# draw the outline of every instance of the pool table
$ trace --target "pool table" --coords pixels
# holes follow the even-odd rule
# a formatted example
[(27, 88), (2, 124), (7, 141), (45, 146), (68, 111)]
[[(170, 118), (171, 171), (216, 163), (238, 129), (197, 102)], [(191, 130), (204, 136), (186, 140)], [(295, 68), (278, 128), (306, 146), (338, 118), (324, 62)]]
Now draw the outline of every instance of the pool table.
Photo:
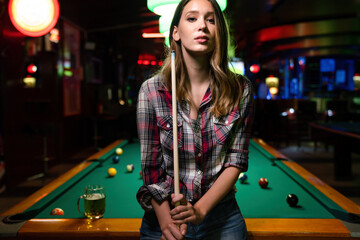
[[(142, 183), (140, 175), (140, 160), (139, 143), (135, 141), (120, 140), (113, 143), (67, 172), (26, 199), (0, 215), (7, 221), (0, 221), (0, 233), (2, 237), (26, 239), (139, 239), (139, 229), (143, 212), (136, 200), (135, 194)], [(356, 204), (295, 163), (290, 160), (260, 139), (252, 139), (249, 148), (250, 154), (248, 176), (248, 181), (243, 184), (238, 181), (236, 185), (237, 192), (236, 196), (247, 225), (250, 239), (353, 239), (360, 238), (360, 226), (359, 222), (360, 207)], [(77, 211), (76, 203), (79, 196), (83, 194), (84, 187), (89, 184), (99, 184), (104, 186), (106, 190), (106, 209), (104, 217), (99, 220), (88, 220)], [(298, 207), (290, 207), (286, 201), (286, 196), (290, 193), (296, 194), (299, 198)], [(120, 162), (116, 164), (112, 161), (116, 147), (123, 147), (123, 153), (120, 157)], [(264, 189), (260, 188), (258, 181), (260, 177), (266, 177), (269, 181), (268, 187)], [(62, 216), (51, 216), (50, 211), (55, 208), (62, 208), (66, 213)], [(109, 178), (106, 171), (111, 167), (117, 168), (117, 175)], [(135, 170), (131, 173), (126, 172), (126, 164), (134, 164)]]
[(309, 123), (310, 128), (310, 132), (311, 138), (315, 141), (321, 141), (334, 146), (334, 174), (337, 179), (352, 179), (352, 172), (351, 153), (353, 152), (360, 153), (360, 122), (351, 122), (322, 122), (314, 123), (316, 122)]

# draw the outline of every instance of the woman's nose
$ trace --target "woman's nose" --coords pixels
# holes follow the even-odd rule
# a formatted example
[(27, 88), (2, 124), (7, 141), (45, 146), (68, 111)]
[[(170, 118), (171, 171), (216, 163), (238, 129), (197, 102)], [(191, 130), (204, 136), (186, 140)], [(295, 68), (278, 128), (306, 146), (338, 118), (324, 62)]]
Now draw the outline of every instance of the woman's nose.
[(204, 30), (207, 26), (206, 27), (206, 23), (205, 19), (201, 19), (197, 22), (199, 23), (198, 26), (199, 31), (200, 30)]

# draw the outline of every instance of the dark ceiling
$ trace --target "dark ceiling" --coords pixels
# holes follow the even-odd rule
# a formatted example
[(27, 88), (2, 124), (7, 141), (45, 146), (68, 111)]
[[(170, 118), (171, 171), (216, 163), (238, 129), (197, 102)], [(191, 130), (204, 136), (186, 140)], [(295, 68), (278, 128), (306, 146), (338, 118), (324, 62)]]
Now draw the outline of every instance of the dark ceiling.
[[(301, 23), (311, 23), (331, 21), (327, 26), (331, 29), (335, 22), (351, 19), (355, 21), (355, 26), (347, 26), (346, 34), (358, 33), (360, 30), (359, 18), (360, 6), (360, 0), (228, 0), (227, 12), (232, 26), (231, 31), (237, 43), (238, 50), (242, 51), (248, 47), (254, 50), (250, 51), (263, 51), (258, 47), (264, 43), (258, 43), (257, 35), (261, 29), (284, 25), (292, 25), (298, 29), (303, 27), (310, 28), (314, 28), (312, 24), (298, 25)], [(61, 17), (77, 25), (86, 32), (91, 33), (102, 33), (137, 32), (140, 36), (142, 32), (158, 32), (158, 16), (151, 12), (147, 9), (146, 0), (134, 0), (130, 1), (110, 0), (60, 0), (61, 13)], [(276, 42), (275, 45), (292, 42), (291, 41), (300, 36), (287, 37)], [(324, 35), (332, 35), (337, 33), (328, 32)], [(306, 37), (314, 38), (314, 35)]]
[(130, 1), (118, 0), (104, 0), (100, 1), (94, 0), (60, 0), (61, 16), (62, 17), (76, 24), (84, 30), (88, 32), (100, 32), (117, 30), (118, 31), (132, 29), (144, 29), (154, 27), (158, 25), (158, 16), (150, 11), (148, 9), (146, 0), (134, 0)]

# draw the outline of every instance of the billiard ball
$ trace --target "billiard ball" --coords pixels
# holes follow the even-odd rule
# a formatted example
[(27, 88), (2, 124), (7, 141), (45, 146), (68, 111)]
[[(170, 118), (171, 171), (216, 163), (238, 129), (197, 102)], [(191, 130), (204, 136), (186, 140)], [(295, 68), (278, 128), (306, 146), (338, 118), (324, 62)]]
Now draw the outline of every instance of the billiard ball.
[(288, 194), (286, 200), (288, 204), (292, 207), (293, 207), (297, 206), (298, 202), (298, 197), (294, 194)]
[(108, 176), (110, 177), (114, 177), (117, 173), (116, 169), (114, 168), (109, 168), (108, 171)]
[(50, 213), (50, 215), (64, 215), (64, 211), (60, 208), (54, 208)]
[(118, 156), (114, 156), (113, 159), (113, 163), (119, 163), (120, 159), (121, 158), (117, 155)]
[(128, 164), (126, 167), (127, 172), (133, 172), (134, 168), (134, 165), (132, 164)]
[(115, 151), (117, 155), (119, 155), (123, 154), (123, 149), (121, 148), (116, 148)]
[(240, 173), (238, 178), (241, 183), (245, 183), (246, 182), (248, 177), (247, 176), (245, 173)]
[(139, 174), (140, 174), (140, 177), (144, 176), (143, 175), (141, 170)]
[(266, 188), (268, 186), (268, 182), (267, 178), (263, 178), (263, 177), (259, 179), (259, 184), (261, 188)]

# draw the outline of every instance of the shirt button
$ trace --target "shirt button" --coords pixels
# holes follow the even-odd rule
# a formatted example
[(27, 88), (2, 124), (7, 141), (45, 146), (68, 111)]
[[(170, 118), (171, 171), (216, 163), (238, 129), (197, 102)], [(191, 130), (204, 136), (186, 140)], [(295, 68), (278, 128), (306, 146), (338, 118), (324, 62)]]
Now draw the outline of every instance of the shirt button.
[(166, 127), (169, 128), (170, 128), (170, 124), (167, 124)]
[(198, 153), (198, 157), (201, 157), (203, 155), (200, 153)]
[(225, 124), (228, 124), (228, 120), (227, 121), (226, 119)]

